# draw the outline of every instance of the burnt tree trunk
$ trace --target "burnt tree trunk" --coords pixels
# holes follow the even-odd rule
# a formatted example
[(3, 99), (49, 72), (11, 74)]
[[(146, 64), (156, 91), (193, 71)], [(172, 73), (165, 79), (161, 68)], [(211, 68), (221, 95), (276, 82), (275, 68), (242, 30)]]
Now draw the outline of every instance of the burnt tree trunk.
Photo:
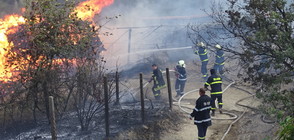
[(43, 90), (43, 97), (45, 102), (45, 106), (46, 114), (49, 124), (50, 124), (50, 119), (49, 104), (49, 92), (48, 87), (46, 79), (42, 84)]

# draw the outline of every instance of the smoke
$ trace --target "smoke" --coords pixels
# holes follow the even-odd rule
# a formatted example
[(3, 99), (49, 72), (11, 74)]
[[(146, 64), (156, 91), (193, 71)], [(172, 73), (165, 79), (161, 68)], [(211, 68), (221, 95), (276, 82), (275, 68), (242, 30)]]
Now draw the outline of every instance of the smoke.
[[(162, 55), (158, 57), (166, 57), (167, 60), (174, 63), (180, 59), (189, 60), (196, 58), (192, 50), (193, 49), (173, 50), (166, 50), (163, 54), (151, 52), (148, 50), (167, 48), (175, 48), (191, 46), (193, 45), (187, 34), (187, 25), (191, 23), (198, 24), (208, 23), (211, 21), (203, 10), (211, 11), (209, 10), (211, 5), (214, 0), (116, 0), (111, 6), (104, 8), (102, 12), (97, 20), (102, 27), (100, 32), (101, 36), (100, 36), (107, 50), (104, 54), (111, 68), (117, 64), (121, 66), (128, 64), (147, 63), (146, 60), (148, 57)], [(131, 54), (128, 56), (128, 46), (130, 33), (131, 31)], [(134, 52), (147, 50), (145, 54), (140, 53), (139, 55)], [(130, 31), (128, 27), (133, 27)], [(118, 19), (114, 17), (118, 15)], [(129, 56), (130, 61), (127, 60)]]
[[(139, 26), (165, 24), (173, 24), (181, 20), (174, 21), (170, 20), (160, 19), (160, 17), (173, 16), (188, 16), (197, 15), (202, 16), (206, 14), (201, 10), (210, 5), (210, 1), (208, 0), (202, 1), (204, 0), (180, 0), (182, 1), (174, 0), (116, 0), (114, 4), (107, 8), (103, 10), (102, 16), (116, 15), (120, 14), (122, 17), (113, 25), (126, 26)], [(187, 22), (187, 20), (181, 22)]]

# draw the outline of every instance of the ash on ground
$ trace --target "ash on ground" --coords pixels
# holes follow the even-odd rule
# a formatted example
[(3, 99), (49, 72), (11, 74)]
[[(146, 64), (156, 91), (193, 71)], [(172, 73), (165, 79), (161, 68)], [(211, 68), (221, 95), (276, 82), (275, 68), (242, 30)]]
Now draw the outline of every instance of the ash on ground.
[[(141, 113), (140, 102), (127, 103), (116, 105), (111, 106), (110, 113), (110, 132), (111, 138), (116, 139), (129, 139), (131, 136), (131, 139), (150, 139), (158, 138), (161, 133), (166, 130), (172, 128), (177, 129), (176, 125), (179, 125), (181, 119), (179, 119), (181, 114), (175, 111), (169, 111), (168, 104), (164, 101), (158, 102), (152, 102), (152, 105), (146, 101), (145, 104), (145, 123), (142, 123)], [(96, 116), (94, 121), (90, 124), (89, 129), (86, 131), (82, 132), (77, 118), (75, 113), (68, 113), (64, 118), (57, 121), (57, 135), (58, 139), (67, 140), (80, 140), (84, 139), (91, 140), (101, 140), (105, 139), (105, 126), (104, 111), (100, 116)], [(34, 126), (32, 121), (25, 124), (15, 124), (7, 131), (0, 134), (1, 140), (9, 140), (16, 139), (20, 140), (31, 139), (35, 139), (42, 140), (51, 139), (50, 126), (44, 117), (44, 121), (40, 121)], [(144, 133), (149, 133), (148, 135), (144, 135)], [(12, 131), (14, 132), (7, 132)]]

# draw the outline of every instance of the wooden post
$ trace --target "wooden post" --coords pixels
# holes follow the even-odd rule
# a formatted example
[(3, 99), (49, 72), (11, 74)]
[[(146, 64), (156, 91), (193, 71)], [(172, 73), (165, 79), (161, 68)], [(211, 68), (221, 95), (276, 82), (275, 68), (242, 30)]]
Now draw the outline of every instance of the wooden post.
[(172, 95), (171, 86), (170, 77), (169, 68), (166, 68), (166, 72), (167, 82), (168, 91), (169, 103), (170, 108), (172, 111)]
[(105, 110), (105, 119), (106, 135), (106, 139), (110, 138), (109, 137), (109, 108), (108, 99), (109, 101), (108, 94), (108, 86), (107, 77), (104, 76), (104, 94)]
[(141, 111), (142, 123), (146, 122), (145, 121), (145, 114), (144, 109), (145, 111), (144, 104), (144, 99), (143, 84), (143, 75), (144, 74), (140, 73), (140, 93), (141, 97), (140, 95), (141, 99)]
[(52, 140), (57, 140), (56, 124), (55, 117), (55, 110), (53, 96), (49, 96), (49, 108), (50, 118), (51, 132)]
[(116, 78), (115, 76), (116, 82), (116, 105), (120, 104), (119, 103), (119, 75), (117, 70), (116, 73)]

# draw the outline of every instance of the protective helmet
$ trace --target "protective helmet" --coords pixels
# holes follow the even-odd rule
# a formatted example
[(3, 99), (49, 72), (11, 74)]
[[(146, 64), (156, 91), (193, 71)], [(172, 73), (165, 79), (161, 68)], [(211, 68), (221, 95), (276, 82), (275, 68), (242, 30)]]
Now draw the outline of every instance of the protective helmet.
[(179, 60), (178, 63), (179, 66), (184, 67), (185, 67), (185, 63), (184, 60)]
[(223, 48), (218, 44), (214, 46), (216, 47), (214, 48), (221, 49)]
[(205, 47), (205, 44), (203, 42), (199, 42), (197, 45), (197, 46), (204, 47)]

